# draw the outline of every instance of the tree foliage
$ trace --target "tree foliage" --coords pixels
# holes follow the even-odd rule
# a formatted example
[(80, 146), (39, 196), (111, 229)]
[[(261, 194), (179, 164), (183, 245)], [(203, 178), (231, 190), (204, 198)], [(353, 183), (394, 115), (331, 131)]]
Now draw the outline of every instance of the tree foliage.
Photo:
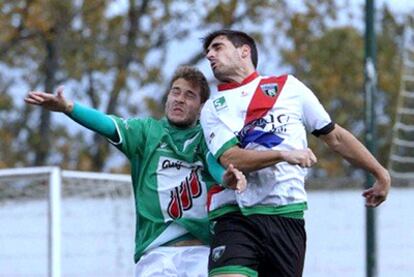
[[(285, 48), (282, 52), (283, 61), (292, 68), (293, 73), (307, 84), (317, 95), (335, 122), (350, 130), (363, 141), (364, 129), (364, 96), (363, 92), (364, 78), (363, 64), (364, 60), (364, 33), (355, 26), (344, 24), (333, 27), (329, 26), (336, 17), (340, 7), (333, 2), (326, 1), (327, 7), (320, 9), (320, 1), (307, 1), (307, 9), (303, 12), (299, 12), (292, 15), (289, 22), (291, 26), (286, 33), (293, 43), (293, 47)], [(385, 166), (391, 142), (391, 132), (399, 86), (401, 63), (400, 55), (403, 24), (398, 23), (388, 8), (385, 6), (377, 12), (378, 21), (377, 26), (377, 44), (378, 94), (376, 101), (376, 111), (378, 122), (378, 131), (377, 140), (380, 156), (380, 160)], [(344, 167), (342, 160), (337, 155), (332, 155), (328, 149), (315, 140), (311, 140), (311, 148), (316, 150), (320, 158), (319, 167), (323, 169), (322, 174), (328, 173), (331, 177), (344, 174), (343, 169), (346, 168), (346, 174), (351, 175), (353, 171), (352, 167)], [(352, 10), (343, 10), (349, 21), (355, 16)]]
[[(215, 29), (222, 28), (240, 29), (252, 34), (259, 43), (261, 67), (281, 62), (315, 91), (336, 122), (358, 133), (362, 134), (363, 34), (357, 25), (337, 23), (344, 14), (354, 16), (352, 11), (332, 0), (306, 0), (300, 10), (288, 1), (256, 0), (247, 1), (193, 0), (172, 1), (168, 0), (128, 0), (125, 6), (116, 1), (106, 0), (61, 1), (56, 0), (5, 0), (0, 2), (0, 134), (2, 142), (0, 146), (0, 167), (58, 164), (70, 169), (126, 171), (125, 162), (118, 163), (113, 157), (114, 150), (100, 137), (61, 120), (63, 116), (49, 113), (23, 104), (24, 93), (32, 89), (44, 90), (51, 93), (60, 85), (65, 84), (66, 96), (109, 114), (115, 114), (126, 117), (150, 115), (161, 116), (163, 111), (162, 102), (170, 74), (178, 63), (202, 65), (205, 58), (198, 38)], [(390, 121), (398, 88), (394, 83), (399, 77), (400, 60), (398, 59), (402, 26), (388, 8), (384, 7), (379, 12), (378, 56), (379, 84), (383, 102), (379, 111), (387, 116), (381, 123), (382, 140), (381, 149), (388, 149)], [(312, 146), (317, 150), (323, 168), (334, 174), (339, 173), (340, 162), (331, 158), (320, 145), (312, 141)], [(188, 44), (195, 50), (186, 52), (180, 49)]]

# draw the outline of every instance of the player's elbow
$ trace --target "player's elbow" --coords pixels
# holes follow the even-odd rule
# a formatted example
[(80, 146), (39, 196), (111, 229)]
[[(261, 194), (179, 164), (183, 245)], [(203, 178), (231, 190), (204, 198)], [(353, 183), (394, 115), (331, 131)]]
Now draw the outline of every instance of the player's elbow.
[(226, 153), (224, 153), (220, 156), (219, 160), (222, 166), (226, 168), (231, 164), (235, 165), (234, 164), (232, 161), (232, 158), (230, 154)]
[(222, 166), (226, 168), (231, 164), (240, 170), (242, 170), (242, 162), (240, 159), (240, 152), (238, 147), (232, 147), (224, 152), (220, 157), (219, 159)]

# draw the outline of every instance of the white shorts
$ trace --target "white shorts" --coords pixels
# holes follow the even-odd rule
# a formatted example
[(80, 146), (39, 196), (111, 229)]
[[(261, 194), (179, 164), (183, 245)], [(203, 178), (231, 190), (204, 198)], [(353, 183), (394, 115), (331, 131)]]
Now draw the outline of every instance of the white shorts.
[(179, 247), (158, 247), (146, 253), (141, 257), (136, 266), (135, 276), (138, 277), (208, 277), (208, 266), (209, 246), (181, 246)]

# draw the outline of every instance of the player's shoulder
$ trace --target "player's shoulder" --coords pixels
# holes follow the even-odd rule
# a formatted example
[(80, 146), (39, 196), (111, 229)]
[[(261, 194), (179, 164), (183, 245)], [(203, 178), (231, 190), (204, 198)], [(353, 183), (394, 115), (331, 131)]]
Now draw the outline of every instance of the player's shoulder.
[(291, 92), (295, 92), (299, 94), (301, 94), (305, 91), (309, 90), (306, 84), (293, 74), (287, 73), (289, 74), (278, 75), (280, 76), (276, 76), (273, 78), (284, 79), (285, 81), (285, 83)]
[(132, 123), (151, 123), (159, 121), (159, 120), (156, 119), (151, 117), (131, 117), (129, 118), (123, 120), (125, 120)]
[(285, 80), (289, 82), (299, 82), (301, 83), (299, 79), (294, 75), (290, 73), (282, 73), (284, 74), (274, 75), (262, 75), (261, 78), (263, 80), (273, 79), (283, 81)]
[(210, 97), (204, 104), (201, 110), (200, 115), (200, 124), (203, 126), (207, 118), (209, 118), (212, 114), (214, 112), (212, 108), (212, 101)]
[(135, 128), (139, 128), (141, 129), (146, 127), (150, 127), (155, 125), (157, 126), (161, 126), (162, 124), (161, 120), (160, 119), (156, 119), (152, 117), (133, 117), (127, 118), (117, 117), (113, 117), (118, 124), (121, 123), (128, 129)]
[(201, 110), (201, 114), (204, 114), (212, 112), (214, 110), (212, 109), (214, 106), (214, 102), (217, 98), (218, 94), (212, 93), (209, 98), (203, 105), (202, 109)]
[(303, 94), (304, 89), (306, 89), (306, 86), (296, 77), (292, 74), (286, 73), (287, 74), (275, 75), (262, 76), (261, 75), (262, 79), (259, 85), (264, 86), (266, 86), (266, 84), (276, 84), (277, 86), (277, 90), (279, 91), (283, 91), (283, 95), (289, 95), (289, 97), (295, 97), (299, 95)]
[(291, 76), (293, 75), (288, 73), (284, 73), (282, 74), (276, 74), (264, 75), (260, 75), (261, 79), (267, 79), (271, 78), (282, 79), (286, 78), (290, 76)]

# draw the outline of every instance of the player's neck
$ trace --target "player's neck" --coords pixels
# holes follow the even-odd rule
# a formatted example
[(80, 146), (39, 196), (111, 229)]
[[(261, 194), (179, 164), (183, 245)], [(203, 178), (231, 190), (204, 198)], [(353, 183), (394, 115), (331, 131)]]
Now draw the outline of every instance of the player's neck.
[(247, 69), (241, 68), (235, 72), (234, 73), (234, 74), (227, 76), (221, 80), (220, 81), (219, 79), (220, 83), (226, 84), (224, 83), (241, 83), (248, 77), (255, 72), (255, 69)]

